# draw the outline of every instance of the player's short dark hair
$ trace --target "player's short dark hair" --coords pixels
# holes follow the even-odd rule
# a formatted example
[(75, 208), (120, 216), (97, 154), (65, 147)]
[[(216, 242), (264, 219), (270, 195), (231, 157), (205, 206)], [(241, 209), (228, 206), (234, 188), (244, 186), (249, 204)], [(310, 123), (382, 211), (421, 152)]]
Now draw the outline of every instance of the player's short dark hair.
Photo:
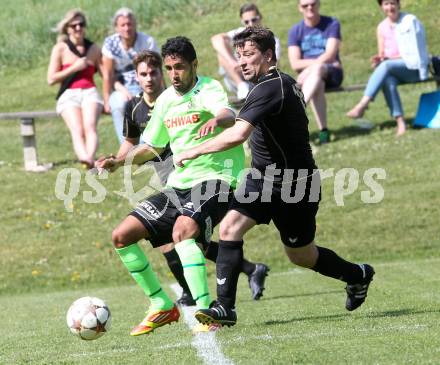
[(193, 45), (190, 40), (186, 37), (182, 36), (178, 36), (176, 37), (167, 39), (166, 43), (162, 46), (161, 53), (164, 60), (166, 56), (178, 56), (184, 59), (190, 63), (197, 58), (196, 52)]
[[(384, 0), (377, 0), (378, 4), (381, 6)], [(400, 4), (400, 0), (396, 0), (397, 4), (401, 5)]]
[(261, 19), (262, 17), (262, 16), (257, 6), (258, 5), (256, 5), (252, 3), (246, 3), (240, 7), (240, 9), (239, 13), (240, 17), (245, 13), (251, 11), (255, 11), (258, 16), (260, 16)]
[(157, 68), (162, 72), (162, 58), (157, 52), (149, 50), (145, 50), (140, 52), (134, 57), (133, 62), (136, 71), (137, 69), (139, 64), (143, 62), (145, 62), (148, 66), (152, 67)]
[(259, 26), (253, 26), (245, 29), (241, 32), (237, 34), (233, 37), (233, 43), (234, 47), (243, 47), (247, 41), (248, 41), (255, 45), (259, 51), (263, 53), (270, 49), (272, 50), (273, 57), (272, 60), (276, 62), (275, 43), (275, 37), (272, 31), (267, 28)]

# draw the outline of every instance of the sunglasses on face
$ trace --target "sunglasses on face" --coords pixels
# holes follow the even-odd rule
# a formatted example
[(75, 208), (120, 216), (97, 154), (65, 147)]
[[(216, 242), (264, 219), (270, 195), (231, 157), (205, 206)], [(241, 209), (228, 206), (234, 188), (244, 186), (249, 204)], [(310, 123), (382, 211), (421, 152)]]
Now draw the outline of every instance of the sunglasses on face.
[(85, 22), (77, 22), (79, 23), (75, 23), (69, 24), (70, 29), (71, 28), (74, 29), (78, 27), (83, 28), (85, 27)]
[(243, 20), (243, 24), (245, 25), (249, 25), (249, 24), (258, 22), (260, 19), (260, 17), (258, 16), (255, 17), (247, 20)]
[(305, 9), (310, 6), (311, 8), (312, 6), (312, 8), (316, 6), (317, 2), (312, 2), (314, 3), (301, 4), (301, 6), (300, 4), (301, 8)]

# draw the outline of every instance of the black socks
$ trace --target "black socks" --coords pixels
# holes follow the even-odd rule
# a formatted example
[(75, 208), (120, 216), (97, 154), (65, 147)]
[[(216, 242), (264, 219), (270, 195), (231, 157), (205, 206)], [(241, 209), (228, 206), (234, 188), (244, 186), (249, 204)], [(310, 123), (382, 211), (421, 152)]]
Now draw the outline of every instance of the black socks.
[(246, 260), (244, 257), (242, 261), (241, 272), (242, 272), (249, 276), (254, 272), (256, 268), (256, 264)]
[(217, 261), (218, 253), (219, 247), (218, 249), (219, 243), (215, 241), (210, 241), (207, 248), (205, 252), (204, 251), (205, 258), (215, 263)]
[(313, 267), (313, 270), (318, 272), (323, 275), (330, 277), (352, 284), (362, 282), (363, 278), (363, 272), (359, 265), (349, 262), (345, 260), (340, 257), (333, 251), (324, 247), (317, 246), (319, 254), (315, 267)]
[[(213, 262), (217, 262), (218, 251), (218, 247), (219, 243), (215, 241), (210, 241), (210, 242), (207, 249), (205, 253), (205, 257), (209, 260)], [(253, 263), (243, 258), (241, 269), (241, 272), (245, 273), (248, 276), (252, 274), (254, 272), (256, 268), (256, 264)]]
[(229, 308), (234, 308), (235, 306), (236, 295), (238, 278), (241, 271), (243, 258), (243, 241), (228, 241), (220, 240), (217, 260), (216, 264), (217, 276), (217, 296), (219, 302)]
[(182, 287), (183, 291), (190, 294), (190, 290), (184, 276), (183, 269), (180, 259), (175, 249), (172, 250), (166, 253), (164, 253), (164, 255), (167, 261), (169, 268), (173, 274), (175, 278), (181, 287)]

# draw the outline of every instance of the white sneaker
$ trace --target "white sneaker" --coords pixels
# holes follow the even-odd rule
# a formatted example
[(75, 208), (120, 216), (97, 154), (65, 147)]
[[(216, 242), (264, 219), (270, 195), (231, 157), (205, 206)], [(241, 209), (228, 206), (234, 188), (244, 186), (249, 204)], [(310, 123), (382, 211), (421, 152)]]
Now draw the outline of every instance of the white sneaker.
[(237, 98), (240, 100), (245, 99), (247, 96), (249, 92), (250, 88), (249, 84), (246, 82), (241, 82), (237, 87)]

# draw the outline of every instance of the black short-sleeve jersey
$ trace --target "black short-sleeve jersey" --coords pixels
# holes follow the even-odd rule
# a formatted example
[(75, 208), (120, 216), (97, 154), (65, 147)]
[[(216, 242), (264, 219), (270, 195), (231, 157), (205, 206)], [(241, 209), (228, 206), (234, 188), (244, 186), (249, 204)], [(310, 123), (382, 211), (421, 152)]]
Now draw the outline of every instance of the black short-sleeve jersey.
[(315, 169), (316, 167), (309, 142), (308, 121), (305, 109), (305, 104), (301, 90), (294, 79), (273, 67), (269, 72), (261, 77), (249, 93), (244, 105), (237, 116), (237, 120), (242, 120), (249, 123), (255, 127), (250, 138), (250, 143), (252, 154), (252, 166), (264, 173), (267, 166), (275, 164), (276, 169)]
[[(126, 103), (123, 128), (123, 135), (127, 138), (135, 138), (139, 139), (148, 123), (153, 112), (154, 104), (150, 105), (146, 103), (142, 92)], [(155, 166), (156, 171), (164, 184), (173, 167), (172, 160), (170, 157), (172, 153), (169, 145), (167, 145), (164, 151), (160, 155), (160, 159), (157, 157), (151, 161), (156, 162), (160, 162), (160, 164)]]
[[(129, 138), (140, 138), (150, 119), (154, 108), (154, 104), (148, 105), (143, 96), (142, 92), (127, 102), (125, 109), (123, 132), (124, 137)], [(161, 157), (171, 155), (171, 151), (169, 145), (167, 146), (161, 155)]]
[(141, 135), (151, 117), (154, 106), (154, 104), (151, 105), (147, 104), (143, 97), (143, 93), (140, 93), (126, 103), (124, 119), (123, 128), (123, 133), (124, 137), (129, 138), (140, 138)]

